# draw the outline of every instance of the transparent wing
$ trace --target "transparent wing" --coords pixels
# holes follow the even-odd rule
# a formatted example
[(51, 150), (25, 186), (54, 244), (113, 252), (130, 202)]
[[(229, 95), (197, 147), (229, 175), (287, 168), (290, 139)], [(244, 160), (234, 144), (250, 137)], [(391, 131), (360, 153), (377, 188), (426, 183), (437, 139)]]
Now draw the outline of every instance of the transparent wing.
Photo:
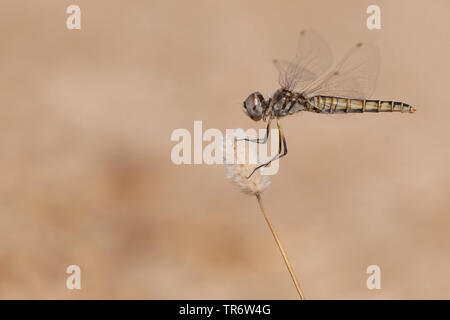
[(325, 74), (305, 88), (303, 94), (307, 97), (311, 97), (319, 95), (340, 97), (356, 99), (365, 99), (369, 98), (375, 89), (379, 66), (379, 56), (378, 49), (374, 46), (366, 44), (358, 43), (355, 47), (350, 50), (337, 65), (333, 68), (331, 72)]
[(314, 81), (330, 67), (332, 63), (332, 56), (331, 51), (328, 45), (319, 34), (309, 30), (300, 31), (296, 54), (293, 60), (289, 62), (281, 60), (274, 60), (274, 63), (279, 72), (279, 82), (281, 87), (286, 89), (302, 91), (306, 86)]

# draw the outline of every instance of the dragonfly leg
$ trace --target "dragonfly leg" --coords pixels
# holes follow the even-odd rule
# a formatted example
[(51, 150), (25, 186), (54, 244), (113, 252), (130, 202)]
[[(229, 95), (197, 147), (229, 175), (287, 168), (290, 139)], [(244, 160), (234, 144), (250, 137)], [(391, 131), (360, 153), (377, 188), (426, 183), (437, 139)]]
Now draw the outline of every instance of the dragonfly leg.
[(277, 125), (279, 132), (279, 147), (278, 154), (271, 159), (271, 160), (256, 167), (252, 172), (247, 178), (248, 179), (259, 169), (263, 167), (266, 167), (272, 162), (283, 157), (284, 156), (288, 153), (287, 144), (282, 128), (277, 120)]
[(271, 119), (269, 119), (268, 122), (266, 130), (265, 137), (261, 139), (259, 138), (255, 139), (251, 139), (247, 138), (237, 139), (237, 141), (243, 141), (241, 140), (252, 142), (260, 143), (264, 144), (267, 143), (268, 139), (268, 135), (269, 135)]

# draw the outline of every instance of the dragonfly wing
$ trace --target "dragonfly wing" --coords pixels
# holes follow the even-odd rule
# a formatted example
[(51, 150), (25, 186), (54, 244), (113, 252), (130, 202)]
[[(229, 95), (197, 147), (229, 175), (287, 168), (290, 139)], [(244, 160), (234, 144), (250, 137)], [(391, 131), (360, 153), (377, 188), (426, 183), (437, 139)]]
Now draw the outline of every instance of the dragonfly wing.
[(379, 66), (379, 56), (378, 49), (373, 45), (359, 43), (347, 53), (339, 63), (333, 68), (331, 72), (327, 73), (309, 85), (303, 92), (306, 97), (311, 97), (320, 95), (327, 96), (341, 97), (355, 99), (365, 99), (369, 98), (375, 89)]
[(279, 72), (279, 82), (281, 87), (290, 90), (294, 90), (303, 91), (304, 88), (315, 80), (329, 68), (332, 63), (332, 56), (330, 48), (324, 39), (318, 34), (309, 30), (300, 31), (298, 42), (296, 56), (289, 62), (281, 60), (274, 60), (274, 63)]
[(275, 65), (279, 72), (279, 83), (282, 88), (294, 90), (296, 86), (297, 87), (303, 87), (317, 79), (317, 75), (311, 71), (295, 64), (291, 62), (283, 60), (273, 60), (274, 65)]

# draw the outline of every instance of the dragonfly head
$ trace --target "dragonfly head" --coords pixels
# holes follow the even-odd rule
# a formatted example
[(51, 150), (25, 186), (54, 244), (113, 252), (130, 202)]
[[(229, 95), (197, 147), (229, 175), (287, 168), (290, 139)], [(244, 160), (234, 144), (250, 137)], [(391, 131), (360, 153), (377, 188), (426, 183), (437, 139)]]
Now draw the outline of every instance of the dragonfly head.
[(262, 119), (267, 106), (265, 101), (264, 98), (261, 93), (257, 92), (253, 92), (255, 93), (250, 94), (247, 99), (243, 102), (243, 110), (252, 120), (257, 121), (261, 120)]

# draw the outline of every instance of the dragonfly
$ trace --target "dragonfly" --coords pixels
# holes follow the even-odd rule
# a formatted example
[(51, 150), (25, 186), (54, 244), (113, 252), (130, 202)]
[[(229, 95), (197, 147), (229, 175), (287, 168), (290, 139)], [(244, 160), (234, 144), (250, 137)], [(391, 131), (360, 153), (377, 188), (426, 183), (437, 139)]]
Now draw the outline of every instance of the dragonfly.
[(368, 113), (390, 112), (413, 113), (417, 110), (406, 103), (395, 101), (368, 99), (375, 89), (379, 63), (378, 49), (374, 46), (366, 43), (358, 43), (346, 53), (340, 61), (332, 68), (332, 55), (331, 50), (326, 41), (316, 32), (309, 30), (302, 30), (299, 35), (296, 54), (291, 61), (279, 60), (273, 61), (279, 73), (279, 80), (280, 88), (276, 90), (274, 94), (266, 99), (259, 91), (251, 93), (243, 103), (243, 112), (254, 121), (268, 122), (264, 138), (250, 139), (246, 137), (242, 140), (259, 143), (267, 143), (271, 122), (276, 119), (278, 131), (278, 154), (267, 162), (256, 166), (252, 172), (247, 178), (251, 177), (258, 169), (268, 166), (271, 162), (283, 157), (288, 153), (286, 139), (280, 124), (280, 118), (305, 111), (323, 114)]

